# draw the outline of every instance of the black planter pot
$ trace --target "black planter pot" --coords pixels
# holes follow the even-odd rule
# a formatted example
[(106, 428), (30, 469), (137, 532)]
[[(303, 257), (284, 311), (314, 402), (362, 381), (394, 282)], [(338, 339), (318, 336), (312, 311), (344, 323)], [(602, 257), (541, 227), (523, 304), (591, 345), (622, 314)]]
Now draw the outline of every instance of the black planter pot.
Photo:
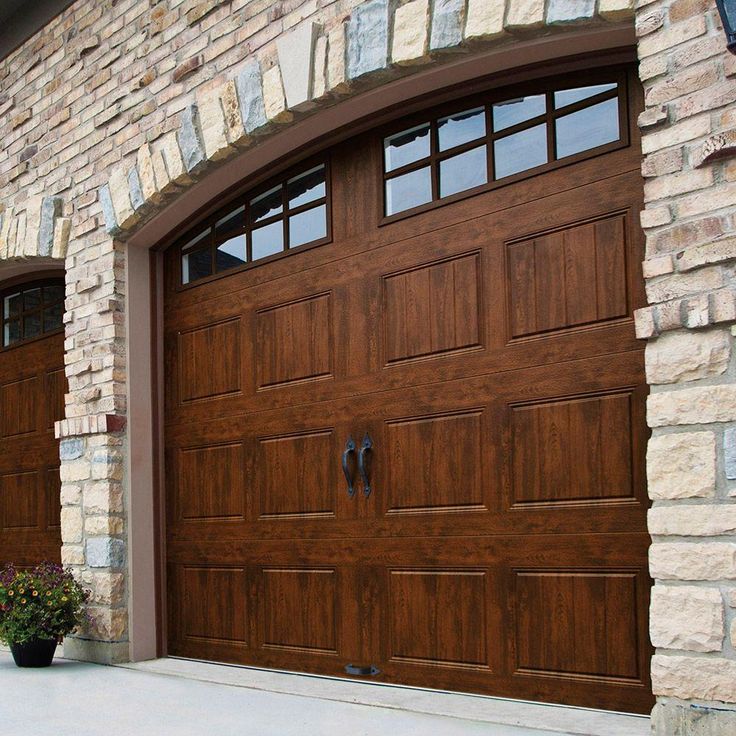
[(58, 642), (54, 639), (34, 639), (21, 644), (11, 643), (10, 647), (15, 663), (19, 667), (25, 667), (34, 668), (47, 667), (52, 664), (53, 659)]

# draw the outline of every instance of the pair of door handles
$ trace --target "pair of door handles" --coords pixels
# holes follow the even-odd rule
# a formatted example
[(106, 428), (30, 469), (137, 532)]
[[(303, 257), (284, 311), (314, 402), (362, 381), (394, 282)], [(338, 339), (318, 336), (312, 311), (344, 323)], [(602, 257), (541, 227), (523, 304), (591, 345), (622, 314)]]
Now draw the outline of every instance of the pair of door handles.
[[(371, 494), (371, 489), (369, 473), (370, 467), (366, 460), (367, 456), (372, 452), (373, 444), (370, 437), (367, 432), (363, 439), (359, 450), (357, 454), (357, 462), (358, 470), (362, 479), (364, 496), (367, 497)], [(353, 498), (356, 492), (354, 481), (354, 473), (351, 467), (350, 458), (356, 454), (357, 445), (351, 435), (349, 436), (342, 457), (342, 467), (347, 483), (347, 494), (349, 498)]]

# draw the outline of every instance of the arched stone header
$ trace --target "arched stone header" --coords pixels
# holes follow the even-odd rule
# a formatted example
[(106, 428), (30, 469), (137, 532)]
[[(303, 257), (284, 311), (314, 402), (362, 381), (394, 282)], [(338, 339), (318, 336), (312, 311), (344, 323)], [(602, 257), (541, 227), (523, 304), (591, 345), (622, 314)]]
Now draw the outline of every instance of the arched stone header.
[(60, 197), (38, 196), (28, 200), (25, 208), (16, 210), (13, 206), (0, 213), (0, 261), (33, 258), (44, 258), (65, 259), (72, 220), (61, 216), (64, 203)]
[[(320, 25), (308, 20), (277, 40), (275, 53), (251, 56), (235, 74), (216, 87), (205, 88), (183, 111), (177, 127), (151, 145), (146, 143), (138, 149), (135, 164), (121, 161), (99, 193), (108, 232), (118, 237), (127, 235), (169, 195), (174, 195), (190, 185), (209, 165), (226, 159), (294, 120), (295, 115), (307, 114), (347, 96), (447, 58), (446, 52), (461, 51), (468, 46), (500, 45), (515, 37), (550, 34), (556, 27), (574, 24), (603, 24), (633, 17), (633, 0), (434, 0), (412, 0), (393, 9), (389, 0), (369, 0), (357, 6), (345, 21), (325, 34)], [(182, 76), (198, 67), (203, 61), (195, 56), (176, 69)]]

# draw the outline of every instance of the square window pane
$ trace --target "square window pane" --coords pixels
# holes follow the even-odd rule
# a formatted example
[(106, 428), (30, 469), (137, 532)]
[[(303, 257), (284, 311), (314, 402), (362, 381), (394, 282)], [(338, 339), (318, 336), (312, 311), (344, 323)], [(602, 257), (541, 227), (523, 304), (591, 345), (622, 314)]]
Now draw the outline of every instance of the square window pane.
[(297, 246), (325, 238), (327, 233), (326, 206), (324, 204), (300, 213), (289, 218), (289, 247), (293, 248)]
[(492, 108), (493, 124), (494, 131), (499, 131), (530, 119), (545, 113), (546, 109), (545, 95), (541, 94), (512, 99), (493, 104)]
[(41, 334), (42, 329), (41, 314), (39, 313), (29, 314), (23, 317), (23, 338), (26, 339), (36, 337)]
[(23, 292), (23, 299), (24, 311), (36, 308), (40, 306), (42, 297), (40, 288), (34, 288)]
[(282, 184), (251, 200), (250, 205), (251, 209), (250, 214), (251, 222), (256, 223), (283, 212), (282, 189)]
[(65, 293), (65, 288), (63, 284), (54, 284), (43, 287), (43, 302), (46, 304), (50, 304), (64, 299)]
[(485, 108), (477, 108), (440, 119), (438, 122), (439, 150), (444, 151), (454, 147), (483, 137), (486, 133)]
[(56, 330), (61, 328), (63, 323), (63, 304), (59, 302), (49, 307), (44, 308), (43, 313), (43, 331), (44, 333)]
[(278, 221), (254, 230), (251, 234), (252, 259), (253, 261), (284, 251), (283, 234), (283, 221)]
[(216, 269), (218, 272), (237, 267), (246, 263), (246, 238), (244, 234), (230, 239), (218, 245), (216, 251)]
[(546, 125), (542, 124), (494, 141), (494, 156), (495, 178), (500, 179), (538, 166), (547, 163), (547, 144)]
[(204, 277), (211, 275), (212, 271), (211, 252), (208, 248), (198, 251), (182, 254), (182, 282), (186, 284)]
[(556, 157), (561, 158), (594, 148), (619, 139), (618, 98), (614, 98), (559, 118), (556, 122)]
[(7, 346), (20, 340), (20, 324), (19, 320), (14, 320), (4, 324), (3, 337), (3, 345)]
[(432, 201), (431, 171), (429, 166), (386, 181), (386, 214), (390, 215), (407, 210), (428, 202)]
[(325, 169), (325, 165), (320, 165), (301, 175), (290, 180), (287, 184), (287, 189), (289, 208), (295, 208), (326, 196)]
[(215, 235), (216, 243), (220, 243), (234, 236), (243, 232), (245, 228), (245, 205), (242, 205), (226, 214), (215, 222)]
[(426, 123), (390, 136), (384, 139), (385, 169), (388, 172), (424, 158), (430, 155), (430, 125)]
[(440, 197), (446, 197), (458, 192), (464, 191), (487, 183), (487, 159), (486, 146), (484, 145), (441, 161), (440, 166)]
[(4, 297), (4, 303), (3, 314), (4, 318), (14, 317), (19, 315), (21, 311), (21, 293), (17, 293)]
[(616, 88), (617, 83), (609, 83), (558, 91), (554, 93), (554, 103), (556, 109)]

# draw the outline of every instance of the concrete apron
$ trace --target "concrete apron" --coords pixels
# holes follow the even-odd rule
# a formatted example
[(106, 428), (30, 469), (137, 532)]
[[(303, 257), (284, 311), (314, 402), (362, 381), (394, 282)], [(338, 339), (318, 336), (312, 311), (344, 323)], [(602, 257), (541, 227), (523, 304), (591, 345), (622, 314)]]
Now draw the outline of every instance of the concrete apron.
[[(651, 720), (646, 716), (474, 695), (295, 673), (174, 658), (164, 658), (144, 662), (118, 665), (124, 668), (199, 681), (307, 698), (434, 716), (477, 725), (484, 724), (483, 734), (507, 734), (505, 727), (510, 727), (509, 734), (563, 734), (571, 736), (649, 736)], [(294, 715), (298, 714), (299, 703), (294, 702)], [(498, 726), (490, 731), (484, 726)], [(478, 732), (469, 727), (468, 734)], [(380, 733), (377, 729), (365, 733)], [(445, 732), (435, 731), (438, 736)]]

